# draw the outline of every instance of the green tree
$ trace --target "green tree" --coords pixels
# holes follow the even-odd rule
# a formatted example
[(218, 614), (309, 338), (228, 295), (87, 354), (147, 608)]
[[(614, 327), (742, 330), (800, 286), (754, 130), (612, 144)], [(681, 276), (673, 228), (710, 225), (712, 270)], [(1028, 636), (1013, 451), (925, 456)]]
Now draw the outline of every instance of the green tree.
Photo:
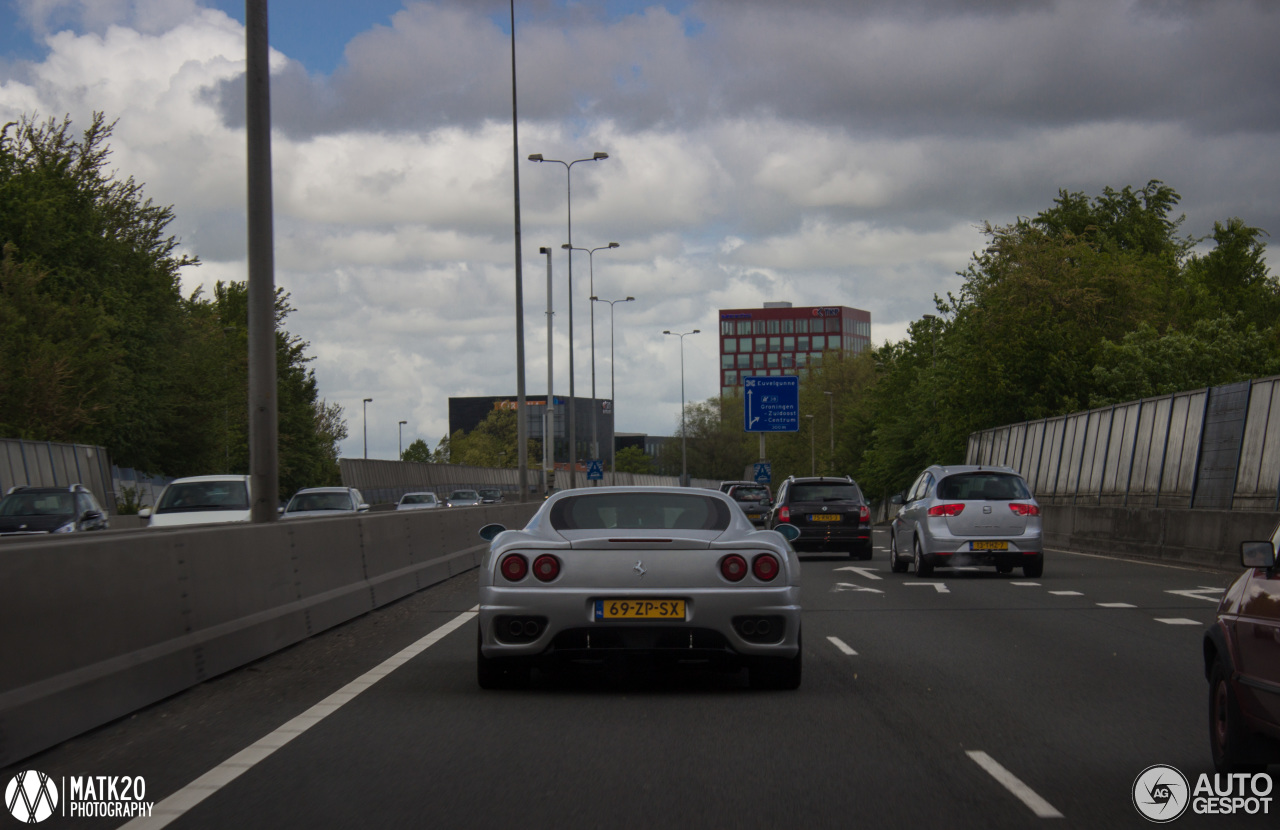
[(620, 472), (638, 474), (650, 474), (654, 472), (653, 460), (639, 447), (629, 446), (618, 450), (616, 454), (616, 470)]
[(416, 439), (402, 452), (400, 460), (404, 461), (428, 463), (434, 461), (431, 451), (427, 443), (422, 439)]

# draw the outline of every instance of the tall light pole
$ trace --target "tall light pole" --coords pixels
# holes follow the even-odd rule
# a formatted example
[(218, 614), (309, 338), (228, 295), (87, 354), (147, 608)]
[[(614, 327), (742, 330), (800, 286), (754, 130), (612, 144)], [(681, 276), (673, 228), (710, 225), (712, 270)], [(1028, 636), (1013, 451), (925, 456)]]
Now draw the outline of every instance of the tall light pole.
[[(569, 288), (567, 301), (569, 342), (569, 368), (570, 382), (568, 424), (569, 432), (569, 488), (576, 487), (576, 432), (574, 358), (572, 295), (572, 249), (568, 253), (568, 284)], [(595, 152), (592, 157), (568, 162), (561, 160), (544, 158), (540, 153), (531, 154), (527, 159), (537, 162), (560, 163), (566, 168), (567, 220), (568, 246), (572, 247), (571, 174), (571, 167), (579, 162), (606, 160), (609, 154), (602, 152)]]
[(620, 300), (604, 300), (593, 295), (590, 299), (594, 302), (604, 302), (610, 304), (610, 344), (611, 348), (610, 357), (611, 391), (610, 397), (614, 427), (612, 434), (610, 460), (610, 471), (616, 473), (616, 432), (617, 418), (615, 388), (614, 381), (615, 377), (614, 370), (615, 365), (614, 352), (614, 306), (620, 302), (630, 302), (636, 300), (632, 295)]
[(543, 497), (547, 495), (554, 474), (555, 408), (553, 389), (553, 294), (551, 251), (551, 247), (539, 247), (539, 253), (546, 256), (547, 278), (547, 304), (546, 308), (547, 326), (547, 386), (546, 411), (544, 417), (543, 444), (543, 462), (544, 466), (543, 487)]
[(517, 388), (517, 426), (519, 503), (525, 503), (528, 499), (528, 476), (526, 403), (522, 263), (522, 238), (518, 160), (519, 152), (518, 132), (514, 0), (510, 0), (512, 104), (514, 194), (514, 239)]
[(398, 443), (399, 449), (399, 453), (398, 460), (403, 460), (403, 443), (402, 428), (408, 422), (405, 420), (400, 420), (398, 423), (398, 435), (399, 439)]
[[(599, 458), (598, 417), (596, 399), (596, 383), (594, 341), (594, 303), (591, 304), (589, 313), (590, 321), (590, 350), (591, 372), (592, 424), (592, 458)], [(604, 246), (587, 249), (563, 244), (561, 248), (570, 250), (570, 257), (573, 250), (586, 251), (589, 255), (589, 297), (595, 298), (593, 274), (593, 255), (596, 250), (612, 249), (620, 247), (618, 242), (611, 242)]]
[(368, 456), (367, 451), (367, 404), (374, 400), (371, 398), (363, 398), (363, 425), (364, 447), (364, 457), (367, 461)]
[(681, 426), (682, 448), (682, 463), (681, 486), (688, 486), (687, 471), (687, 434), (685, 414), (685, 383), (684, 379), (683, 338), (688, 335), (700, 333), (700, 330), (695, 329), (681, 334), (664, 329), (663, 335), (678, 336), (680, 343), (681, 381)]
[(829, 405), (829, 425), (830, 447), (830, 453), (828, 465), (832, 474), (835, 474), (834, 463), (834, 406), (833, 401), (834, 397), (834, 393), (829, 391), (822, 392), (827, 398)]
[(806, 414), (805, 416), (809, 421), (811, 437), (811, 476), (816, 476), (816, 459), (814, 437), (814, 423), (812, 414)]

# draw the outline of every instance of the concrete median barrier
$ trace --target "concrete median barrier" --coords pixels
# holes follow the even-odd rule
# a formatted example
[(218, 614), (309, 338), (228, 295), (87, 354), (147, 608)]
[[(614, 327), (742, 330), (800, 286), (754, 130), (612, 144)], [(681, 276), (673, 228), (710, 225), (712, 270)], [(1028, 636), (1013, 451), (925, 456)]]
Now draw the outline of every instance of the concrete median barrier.
[(486, 547), (476, 531), (490, 521), (521, 527), (539, 505), (507, 504), (454, 510), (392, 512), (258, 525), (233, 525), (101, 533), (10, 543), (0, 547), (0, 631), (5, 632), (5, 647), (0, 653), (0, 764), (8, 764), (400, 598), (477, 566)]

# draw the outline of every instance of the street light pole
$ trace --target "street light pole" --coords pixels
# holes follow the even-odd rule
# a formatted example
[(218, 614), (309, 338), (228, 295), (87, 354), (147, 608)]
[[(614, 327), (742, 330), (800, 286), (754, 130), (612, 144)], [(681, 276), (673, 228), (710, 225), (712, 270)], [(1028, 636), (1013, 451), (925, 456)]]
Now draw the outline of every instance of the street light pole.
[(368, 459), (367, 448), (367, 404), (373, 400), (372, 398), (363, 398), (363, 425), (364, 447), (364, 459)]
[(616, 431), (617, 419), (614, 366), (615, 368), (614, 347), (614, 305), (620, 302), (630, 302), (636, 300), (632, 295), (620, 300), (603, 300), (592, 295), (590, 299), (594, 302), (607, 302), (610, 306), (610, 342), (611, 350), (610, 355), (611, 393), (612, 421), (613, 425), (610, 458), (610, 471), (616, 473)]
[(682, 463), (681, 486), (688, 486), (687, 467), (687, 432), (685, 414), (685, 390), (683, 348), (683, 338), (688, 335), (700, 333), (696, 328), (690, 332), (680, 333), (664, 330), (663, 335), (679, 336), (680, 344), (681, 379), (681, 426), (682, 448)]
[(830, 453), (828, 465), (832, 474), (835, 475), (834, 462), (834, 406), (833, 401), (834, 397), (834, 393), (829, 391), (824, 391), (824, 394), (827, 398), (829, 405), (829, 425), (830, 447)]
[(403, 460), (403, 445), (402, 428), (408, 422), (405, 420), (400, 420), (398, 423), (398, 429), (399, 439), (398, 443), (399, 449), (399, 453), (398, 460)]
[[(596, 382), (594, 340), (594, 302), (590, 307), (590, 351), (591, 373), (592, 427), (592, 459), (599, 459), (598, 410), (596, 399)], [(618, 242), (611, 242), (606, 245), (588, 249), (564, 244), (562, 248), (570, 250), (586, 251), (589, 255), (589, 296), (594, 299), (593, 255), (596, 250), (612, 249), (620, 247)]]
[[(572, 250), (568, 251), (568, 296), (567, 300), (569, 343), (569, 368), (570, 382), (568, 424), (569, 432), (569, 488), (576, 487), (576, 437), (575, 392), (572, 296)], [(581, 162), (605, 160), (609, 157), (607, 153), (597, 151), (589, 158), (566, 162), (562, 160), (544, 158), (540, 153), (530, 154), (529, 161), (559, 163), (566, 168), (567, 221), (568, 245), (572, 248), (571, 170), (573, 165)]]
[(812, 414), (806, 414), (805, 416), (809, 421), (811, 437), (811, 476), (816, 476), (816, 459), (814, 437), (814, 423)]
[(520, 208), (520, 188), (518, 162), (519, 145), (518, 138), (517, 91), (514, 0), (510, 0), (513, 147), (514, 198), (514, 232), (516, 343), (517, 381), (517, 440), (519, 503), (528, 502), (528, 452), (524, 327), (522, 260), (522, 230)]
[(553, 300), (552, 265), (551, 259), (552, 251), (551, 247), (539, 247), (539, 253), (546, 256), (547, 278), (547, 386), (546, 409), (544, 416), (543, 443), (543, 496), (548, 495), (551, 479), (554, 475), (555, 407), (553, 389)]

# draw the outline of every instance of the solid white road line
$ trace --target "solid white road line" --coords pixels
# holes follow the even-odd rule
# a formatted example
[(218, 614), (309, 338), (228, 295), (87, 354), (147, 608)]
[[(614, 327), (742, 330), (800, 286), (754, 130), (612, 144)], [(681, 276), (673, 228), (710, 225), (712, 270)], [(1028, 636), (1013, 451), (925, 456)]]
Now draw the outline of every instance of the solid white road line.
[(1111, 603), (1097, 603), (1098, 606), (1106, 608), (1135, 608), (1136, 606), (1132, 604), (1120, 602), (1115, 602)]
[(135, 818), (122, 826), (122, 830), (152, 830), (165, 827), (280, 748), (316, 724), (380, 680), (475, 617), (478, 607), (460, 615), (394, 655), (258, 741), (155, 805), (151, 816)]
[(983, 751), (967, 751), (966, 754), (1020, 800), (1040, 818), (1063, 818), (1062, 814), (1005, 768)]
[(1050, 591), (1049, 593), (1053, 595), (1062, 596), (1083, 596), (1082, 592), (1075, 591), (1064, 590), (1060, 591)]
[(856, 656), (857, 652), (850, 647), (839, 638), (832, 636), (828, 636), (826, 639), (847, 656)]
[(1202, 625), (1200, 621), (1184, 618), (1155, 618), (1155, 621), (1170, 625)]

